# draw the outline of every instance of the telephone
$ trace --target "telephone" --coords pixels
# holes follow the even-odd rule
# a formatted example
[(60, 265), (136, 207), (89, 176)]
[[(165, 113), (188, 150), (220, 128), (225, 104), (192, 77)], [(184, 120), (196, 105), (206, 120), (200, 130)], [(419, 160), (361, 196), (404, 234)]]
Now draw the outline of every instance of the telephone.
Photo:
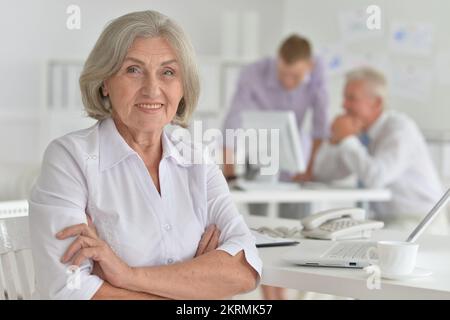
[(381, 221), (365, 220), (365, 210), (360, 208), (340, 208), (320, 212), (307, 217), (301, 220), (303, 226), (302, 235), (308, 238), (332, 240), (352, 239), (363, 238), (369, 238), (373, 230), (382, 228), (385, 224)]

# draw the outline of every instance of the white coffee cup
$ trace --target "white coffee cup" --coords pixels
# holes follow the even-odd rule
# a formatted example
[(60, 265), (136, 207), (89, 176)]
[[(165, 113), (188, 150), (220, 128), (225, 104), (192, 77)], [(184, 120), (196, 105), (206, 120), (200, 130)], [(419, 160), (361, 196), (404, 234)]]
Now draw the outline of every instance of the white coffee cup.
[[(415, 267), (419, 244), (400, 241), (381, 241), (377, 243), (377, 247), (373, 247), (368, 250), (366, 254), (370, 264), (378, 265), (382, 274), (396, 276), (408, 275), (408, 274), (412, 273)], [(373, 254), (375, 253), (378, 259), (373, 259)]]

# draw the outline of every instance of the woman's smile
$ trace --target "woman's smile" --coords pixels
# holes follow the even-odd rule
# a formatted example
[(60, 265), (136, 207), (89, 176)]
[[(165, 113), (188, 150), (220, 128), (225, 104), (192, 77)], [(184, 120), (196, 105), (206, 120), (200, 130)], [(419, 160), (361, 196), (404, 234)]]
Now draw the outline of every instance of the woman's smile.
[(161, 110), (162, 110), (165, 105), (161, 103), (139, 103), (134, 105), (137, 108), (141, 111), (146, 113), (150, 113), (151, 114), (156, 113)]

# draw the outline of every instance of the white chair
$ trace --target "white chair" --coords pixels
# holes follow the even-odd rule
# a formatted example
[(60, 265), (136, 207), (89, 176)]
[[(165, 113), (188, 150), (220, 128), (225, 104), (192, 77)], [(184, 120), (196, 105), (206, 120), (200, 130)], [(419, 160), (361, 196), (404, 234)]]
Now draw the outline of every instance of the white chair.
[(30, 245), (28, 223), (28, 204), (26, 200), (18, 201), (0, 202), (0, 300), (12, 300), (31, 299), (34, 288), (34, 273)]

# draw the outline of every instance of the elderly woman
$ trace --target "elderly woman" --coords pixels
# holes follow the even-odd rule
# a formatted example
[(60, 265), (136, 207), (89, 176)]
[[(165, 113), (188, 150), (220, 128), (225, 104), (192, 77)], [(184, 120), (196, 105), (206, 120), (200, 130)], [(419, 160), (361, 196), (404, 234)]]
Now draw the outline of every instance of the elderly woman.
[[(170, 123), (185, 126), (198, 100), (199, 84), (192, 46), (179, 26), (162, 14), (152, 11), (144, 11), (127, 14), (112, 21), (102, 33), (86, 62), (80, 80), (83, 102), (89, 116), (99, 120), (93, 127), (69, 134), (54, 141), (48, 146), (44, 157), (41, 174), (31, 194), (30, 203), (30, 226), (38, 292), (41, 298), (62, 299), (205, 299), (224, 298), (254, 289), (261, 273), (261, 265), (252, 236), (232, 201), (226, 182), (218, 167), (210, 162), (202, 155), (202, 163), (191, 163), (192, 156), (180, 152), (177, 141), (163, 130)], [(195, 152), (204, 152), (193, 146), (184, 143), (181, 149)]]

